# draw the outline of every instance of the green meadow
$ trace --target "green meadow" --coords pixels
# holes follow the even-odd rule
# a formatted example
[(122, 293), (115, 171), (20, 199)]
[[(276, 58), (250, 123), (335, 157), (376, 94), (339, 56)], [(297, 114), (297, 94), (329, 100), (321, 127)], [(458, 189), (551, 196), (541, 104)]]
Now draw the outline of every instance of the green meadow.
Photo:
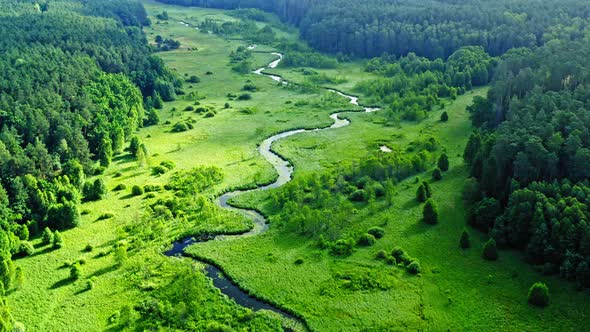
[[(163, 296), (166, 288), (182, 279), (195, 293), (164, 295), (197, 303), (194, 316), (235, 327), (229, 331), (279, 330), (281, 317), (267, 312), (253, 314), (222, 294), (203, 273), (203, 265), (188, 258), (170, 258), (163, 255), (173, 241), (192, 234), (247, 231), (253, 223), (238, 213), (213, 208), (217, 218), (192, 220), (178, 218), (165, 223), (149, 220), (145, 212), (159, 199), (172, 198), (174, 193), (164, 190), (132, 196), (131, 186), (166, 186), (174, 173), (189, 170), (196, 166), (217, 166), (223, 173), (223, 179), (201, 194), (211, 200), (227, 190), (271, 183), (277, 175), (273, 167), (257, 152), (258, 144), (274, 134), (292, 129), (327, 127), (333, 122), (328, 115), (341, 110), (357, 110), (340, 115), (352, 121), (348, 127), (298, 134), (277, 142), (272, 149), (293, 163), (295, 179), (311, 174), (337, 172), (342, 164), (381, 153), (380, 146), (386, 146), (398, 154), (426, 137), (434, 137), (449, 157), (451, 166), (440, 181), (431, 181), (432, 169), (395, 184), (396, 195), (391, 206), (380, 200), (358, 205), (347, 233), (361, 233), (374, 226), (382, 227), (386, 234), (371, 247), (358, 247), (349, 257), (335, 257), (317, 247), (317, 241), (270, 224), (270, 231), (254, 237), (199, 243), (190, 247), (187, 254), (216, 262), (242, 288), (274, 304), (300, 315), (312, 331), (577, 331), (590, 324), (590, 310), (587, 291), (578, 291), (572, 283), (536, 272), (518, 252), (500, 251), (500, 259), (494, 263), (481, 259), (481, 249), (488, 236), (470, 228), (472, 248), (461, 250), (458, 243), (468, 215), (462, 194), (469, 172), (461, 156), (472, 129), (467, 108), (475, 96), (486, 96), (486, 86), (445, 101), (444, 109), (435, 108), (423, 122), (387, 122), (382, 112), (363, 113), (346, 99), (323, 89), (305, 93), (294, 87), (285, 87), (264, 76), (237, 73), (231, 69), (229, 53), (250, 43), (240, 38), (226, 38), (193, 28), (207, 18), (220, 22), (237, 20), (221, 10), (179, 7), (144, 1), (153, 24), (143, 30), (151, 43), (157, 35), (181, 41), (180, 49), (156, 53), (172, 71), (184, 79), (198, 75), (200, 83), (184, 83), (184, 95), (164, 104), (159, 124), (141, 129), (136, 135), (147, 146), (147, 159), (139, 162), (126, 152), (116, 157), (103, 176), (109, 190), (105, 199), (80, 205), (83, 212), (81, 226), (62, 233), (66, 245), (56, 251), (35, 238), (35, 255), (15, 261), (25, 274), (24, 286), (7, 294), (13, 315), (31, 331), (113, 331), (134, 329), (133, 321), (141, 318), (130, 309), (149, 297)], [(374, 77), (363, 70), (363, 62), (350, 62), (333, 69), (315, 69), (329, 76), (343, 78), (343, 82), (327, 86), (351, 93), (357, 83)], [(440, 213), (440, 224), (431, 226), (422, 223), (422, 205), (416, 202), (417, 177), (430, 182)], [(399, 246), (423, 265), (419, 275), (408, 274), (405, 268), (374, 258), (379, 249), (389, 252)], [(232, 204), (261, 210), (271, 221), (277, 213), (269, 202), (278, 189), (241, 195)], [(526, 304), (527, 289), (536, 281), (544, 281), (551, 290), (551, 306), (541, 309)], [(277, 58), (269, 53), (282, 51), (261, 44), (254, 50), (252, 61), (257, 69)], [(277, 68), (269, 71), (293, 82), (303, 82), (302, 68)], [(118, 266), (113, 247), (122, 241), (130, 244), (126, 266)], [(156, 176), (151, 169), (165, 161), (174, 162), (175, 169)], [(70, 265), (80, 261), (83, 277), (76, 281), (69, 280)], [(248, 101), (227, 96), (244, 94), (246, 84), (257, 87)], [(182, 121), (192, 123), (193, 129), (178, 133), (172, 132), (175, 124)], [(144, 228), (153, 230), (157, 237), (140, 237), (132, 231)], [(275, 29), (278, 36), (296, 41), (296, 33)], [(160, 22), (154, 16), (166, 9), (171, 19)], [(209, 109), (212, 117), (194, 111), (201, 107)], [(449, 122), (439, 121), (442, 111), (448, 112)], [(215, 330), (213, 326), (196, 326), (195, 330)], [(244, 320), (250, 326), (239, 329)], [(126, 189), (115, 191), (122, 183)]]

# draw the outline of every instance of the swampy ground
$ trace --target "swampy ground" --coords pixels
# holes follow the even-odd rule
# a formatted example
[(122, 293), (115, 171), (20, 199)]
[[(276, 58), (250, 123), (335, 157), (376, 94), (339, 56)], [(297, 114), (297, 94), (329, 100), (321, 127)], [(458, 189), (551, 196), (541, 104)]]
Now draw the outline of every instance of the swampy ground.
[[(386, 126), (380, 113), (347, 113), (352, 125), (338, 129), (298, 135), (277, 142), (274, 149), (293, 163), (295, 178), (316, 172), (330, 172), (346, 161), (354, 160), (375, 152), (383, 144), (395, 150), (405, 150), (410, 143), (428, 135), (435, 137), (446, 150), (450, 158), (451, 169), (441, 181), (433, 183), (434, 199), (438, 202), (441, 222), (434, 228), (421, 223), (422, 207), (415, 202), (416, 186), (412, 177), (396, 185), (397, 194), (391, 207), (379, 202), (360, 207), (353, 219), (351, 231), (377, 226), (385, 228), (385, 236), (372, 247), (358, 249), (348, 258), (336, 258), (317, 248), (315, 242), (296, 234), (272, 227), (262, 235), (229, 241), (213, 241), (192, 246), (187, 251), (192, 255), (215, 261), (243, 288), (302, 316), (313, 331), (456, 330), (540, 331), (545, 330), (574, 331), (590, 323), (587, 293), (577, 291), (572, 284), (556, 278), (543, 276), (525, 263), (520, 253), (501, 251), (499, 262), (488, 262), (481, 259), (481, 248), (485, 235), (472, 230), (472, 249), (460, 250), (458, 243), (467, 215), (461, 194), (469, 173), (461, 156), (471, 128), (467, 108), (474, 96), (486, 94), (486, 88), (480, 88), (447, 102), (448, 122), (439, 122), (441, 110), (434, 111), (421, 123), (406, 122)], [(57, 251), (43, 247), (39, 239), (34, 241), (38, 251), (34, 256), (16, 261), (30, 282), (8, 296), (15, 318), (32, 331), (81, 331), (124, 330), (127, 326), (113, 324), (126, 307), (132, 307), (150, 295), (151, 290), (171, 284), (181, 276), (196, 290), (195, 301), (203, 302), (203, 318), (210, 312), (224, 312), (235, 315), (247, 312), (219, 292), (201, 271), (202, 265), (191, 260), (164, 257), (162, 253), (174, 239), (192, 232), (241, 231), (252, 227), (249, 220), (236, 214), (227, 214), (210, 222), (199, 223), (176, 221), (161, 225), (158, 238), (130, 254), (125, 268), (117, 268), (109, 249), (118, 241), (128, 239), (124, 226), (141, 223), (145, 206), (171, 193), (155, 193), (155, 197), (129, 195), (129, 189), (120, 192), (110, 191), (119, 185), (165, 185), (171, 174), (153, 176), (150, 167), (169, 160), (176, 164), (175, 172), (200, 165), (220, 167), (224, 174), (223, 181), (205, 194), (212, 198), (230, 188), (271, 182), (276, 176), (273, 168), (257, 153), (257, 144), (273, 134), (290, 129), (324, 127), (331, 124), (330, 114), (343, 109), (354, 109), (347, 100), (324, 90), (308, 93), (283, 87), (266, 77), (233, 72), (229, 64), (229, 53), (240, 46), (249, 46), (246, 41), (200, 32), (179, 22), (195, 25), (207, 18), (219, 20), (236, 20), (219, 10), (177, 7), (144, 1), (151, 18), (166, 9), (170, 17), (168, 22), (144, 28), (150, 42), (158, 35), (179, 40), (182, 46), (177, 50), (158, 53), (167, 66), (183, 77), (197, 75), (201, 83), (185, 84), (185, 92), (194, 96), (165, 104), (159, 125), (142, 129), (138, 135), (148, 148), (149, 156), (146, 163), (140, 164), (128, 155), (120, 155), (104, 175), (110, 192), (106, 200), (83, 204), (82, 226), (62, 233), (67, 246)], [(398, 245), (422, 263), (422, 273), (416, 276), (374, 258), (378, 250), (390, 251)], [(349, 92), (357, 82), (370, 78), (358, 61), (330, 70), (317, 70), (346, 79), (344, 83), (330, 86)], [(546, 282), (551, 290), (551, 305), (543, 310), (526, 304), (527, 287), (539, 280)], [(235, 203), (273, 215), (268, 203), (272, 190), (240, 196)], [(385, 289), (355, 289), (344, 284), (342, 275), (388, 285)], [(259, 44), (253, 57), (254, 64), (261, 68), (275, 57), (268, 52), (281, 51)], [(218, 112), (214, 117), (206, 118), (185, 110), (195, 99)], [(61, 266), (80, 259), (84, 260), (82, 280), (69, 282), (69, 269)], [(240, 94), (245, 83), (259, 87), (248, 101), (227, 100), (227, 93)], [(173, 123), (189, 118), (195, 119), (194, 129), (180, 133), (171, 133)], [(294, 82), (301, 80), (300, 71), (292, 67), (271, 70)], [(276, 327), (281, 317), (264, 312), (259, 318)], [(94, 288), (86, 291), (85, 280), (93, 278)], [(297, 39), (291, 31), (280, 31), (281, 36)], [(112, 218), (97, 220), (106, 212), (112, 213)], [(84, 250), (88, 243), (94, 248), (89, 253)]]

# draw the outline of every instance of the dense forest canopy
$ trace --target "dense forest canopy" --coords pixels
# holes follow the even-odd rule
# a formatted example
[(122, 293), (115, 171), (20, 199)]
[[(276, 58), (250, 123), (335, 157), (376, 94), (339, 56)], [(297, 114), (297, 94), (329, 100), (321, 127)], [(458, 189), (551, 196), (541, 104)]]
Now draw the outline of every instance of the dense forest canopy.
[(276, 13), (285, 21), (299, 27), (303, 39), (318, 50), (331, 53), (341, 53), (359, 57), (374, 57), (386, 53), (402, 56), (410, 52), (432, 59), (446, 58), (462, 46), (481, 46), (492, 56), (500, 55), (514, 47), (537, 47), (557, 35), (576, 38), (581, 36), (587, 25), (587, 20), (590, 16), (590, 9), (584, 1), (575, 0), (557, 1), (534, 0), (530, 1), (505, 0), (497, 1), (470, 0), (466, 1), (439, 0), (435, 1), (387, 0), (358, 1), (354, 0), (303, 1), (299, 0), (157, 0), (165, 3), (230, 9), (252, 7)]
[[(80, 215), (77, 207), (81, 199), (86, 175), (94, 175), (96, 160), (103, 167), (108, 166), (113, 155), (122, 151), (125, 143), (142, 125), (145, 117), (144, 99), (153, 95), (165, 94), (179, 86), (176, 78), (165, 69), (161, 60), (153, 55), (141, 28), (149, 23), (145, 10), (139, 2), (106, 0), (96, 1), (69, 0), (48, 2), (1, 0), (0, 5), (0, 29), (3, 33), (0, 43), (0, 131), (0, 230), (2, 261), (4, 267), (0, 272), (3, 289), (10, 289), (14, 273), (10, 260), (13, 255), (27, 255), (30, 251), (29, 234), (37, 234), (45, 228), (64, 229), (78, 225)], [(94, 188), (103, 190), (100, 181)]]
[(465, 151), (465, 158), (471, 165), (471, 173), (478, 180), (477, 187), (469, 186), (470, 199), (476, 201), (471, 220), (473, 225), (490, 233), (500, 245), (525, 249), (529, 260), (535, 264), (542, 264), (544, 273), (557, 273), (584, 286), (590, 286), (590, 229), (588, 222), (590, 163), (590, 71), (587, 60), (590, 55), (590, 38), (579, 41), (555, 40), (536, 50), (516, 49), (505, 54), (497, 68), (495, 81), (487, 98), (477, 98), (470, 108), (473, 122), (482, 131), (473, 134)]

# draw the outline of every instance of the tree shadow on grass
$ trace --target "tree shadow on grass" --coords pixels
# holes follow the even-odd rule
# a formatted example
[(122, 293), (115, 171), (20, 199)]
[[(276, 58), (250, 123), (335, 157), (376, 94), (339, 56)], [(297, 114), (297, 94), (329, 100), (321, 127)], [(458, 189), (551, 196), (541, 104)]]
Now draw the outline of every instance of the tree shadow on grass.
[(66, 286), (72, 284), (75, 280), (71, 278), (66, 278), (55, 283), (48, 289), (53, 290)]
[(119, 197), (119, 200), (125, 200), (130, 199), (134, 197), (135, 197), (137, 196), (132, 194), (129, 194)]
[(98, 270), (88, 276), (88, 278), (97, 277), (99, 277), (103, 275), (117, 270), (119, 267), (119, 266), (115, 264)]
[(415, 222), (411, 223), (403, 232), (403, 236), (408, 237), (409, 237), (422, 234), (427, 231), (433, 227), (436, 227), (436, 225), (426, 225), (422, 218), (421, 218)]

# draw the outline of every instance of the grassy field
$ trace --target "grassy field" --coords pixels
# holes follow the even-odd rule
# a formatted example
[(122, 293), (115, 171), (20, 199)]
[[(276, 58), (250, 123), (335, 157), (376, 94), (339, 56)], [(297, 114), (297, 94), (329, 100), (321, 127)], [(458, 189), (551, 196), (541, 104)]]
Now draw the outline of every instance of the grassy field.
[[(466, 220), (466, 209), (462, 200), (462, 189), (468, 173), (461, 156), (470, 128), (466, 107), (474, 96), (486, 94), (483, 88), (458, 98), (445, 109), (450, 115), (449, 123), (439, 123), (437, 114), (417, 125), (406, 123), (392, 129), (378, 124), (379, 114), (350, 114), (352, 125), (336, 130), (300, 135), (278, 143), (277, 150), (295, 162), (296, 175), (330, 169), (344, 160), (354, 159), (377, 149), (380, 144), (401, 148), (420, 137), (431, 135), (437, 138), (446, 149), (450, 157), (452, 167), (443, 180), (432, 184), (435, 199), (441, 213), (441, 223), (433, 227), (421, 223), (422, 206), (415, 202), (415, 179), (409, 179), (397, 185), (398, 193), (393, 208), (388, 208), (382, 203), (362, 209), (354, 218), (352, 231), (363, 231), (372, 226), (384, 227), (387, 235), (370, 249), (360, 248), (349, 259), (335, 258), (317, 248), (314, 242), (276, 228), (261, 236), (232, 242), (213, 242), (195, 245), (188, 250), (197, 256), (212, 258), (225, 268), (244, 287), (304, 315), (312, 329), (321, 331), (362, 330), (397, 330), (462, 331), (466, 330), (505, 331), (574, 331), (589, 323), (587, 293), (577, 291), (573, 285), (557, 278), (542, 276), (525, 263), (520, 253), (503, 251), (498, 262), (486, 262), (481, 257), (481, 249), (486, 236), (471, 229), (472, 249), (459, 249), (458, 241)], [(373, 257), (380, 248), (389, 252), (398, 245), (422, 262), (423, 271), (419, 277), (411, 276), (401, 268), (389, 266)], [(539, 280), (546, 282), (551, 289), (552, 305), (545, 309), (537, 309), (525, 303), (528, 286)], [(339, 283), (341, 274), (364, 276), (391, 286), (389, 290), (349, 291)], [(239, 205), (253, 205), (265, 212), (265, 200), (271, 193), (256, 193), (238, 197)], [(293, 264), (299, 257), (305, 261), (302, 265)]]
[[(465, 108), (475, 95), (483, 95), (487, 90), (478, 89), (447, 105), (450, 122), (439, 123), (440, 109), (420, 124), (408, 123), (386, 126), (380, 113), (349, 113), (345, 116), (353, 121), (349, 127), (294, 136), (279, 142), (274, 148), (295, 163), (295, 178), (311, 172), (331, 171), (343, 161), (356, 159), (378, 150), (381, 145), (403, 150), (412, 142), (427, 135), (436, 136), (451, 158), (451, 169), (442, 181), (433, 184), (435, 200), (439, 203), (442, 221), (438, 226), (428, 227), (420, 223), (421, 207), (414, 200), (415, 186), (412, 179), (399, 183), (394, 207), (388, 208), (378, 203), (358, 210), (351, 232), (379, 224), (386, 229), (386, 236), (373, 247), (358, 250), (349, 258), (335, 258), (317, 249), (312, 241), (276, 228), (260, 236), (226, 242), (216, 241), (197, 245), (191, 248), (192, 253), (215, 260), (242, 286), (302, 315), (313, 329), (322, 331), (445, 330), (496, 330), (500, 331), (547, 330), (574, 331), (590, 323), (587, 293), (576, 291), (572, 284), (539, 275), (517, 253), (502, 252), (499, 262), (484, 262), (479, 256), (484, 235), (472, 231), (473, 248), (461, 252), (457, 243), (467, 215), (460, 194), (468, 173), (460, 156), (471, 129)], [(153, 289), (165, 288), (183, 274), (199, 290), (197, 316), (229, 324), (238, 318), (223, 316), (228, 312), (242, 314), (246, 311), (218, 292), (201, 272), (202, 265), (183, 260), (167, 258), (160, 254), (175, 238), (191, 232), (247, 229), (251, 222), (239, 216), (224, 214), (214, 220), (178, 220), (157, 226), (160, 237), (142, 244), (134, 243), (125, 267), (118, 267), (111, 251), (118, 241), (136, 241), (135, 235), (126, 232), (126, 226), (155, 227), (145, 220), (146, 207), (171, 193), (156, 193), (154, 198), (129, 195), (132, 185), (165, 185), (175, 171), (186, 170), (198, 165), (216, 165), (225, 175), (222, 182), (203, 194), (212, 197), (230, 188), (269, 182), (276, 176), (273, 169), (257, 152), (257, 144), (272, 134), (294, 128), (313, 128), (330, 124), (329, 113), (350, 107), (345, 99), (328, 92), (303, 93), (282, 87), (265, 77), (235, 74), (229, 64), (229, 53), (248, 42), (238, 39), (226, 39), (184, 26), (180, 21), (195, 25), (207, 18), (223, 21), (236, 20), (218, 10), (178, 7), (145, 1), (154, 25), (144, 30), (151, 42), (157, 35), (182, 41), (181, 49), (157, 54), (181, 77), (200, 76), (201, 83), (184, 85), (186, 95), (165, 105), (159, 125), (142, 129), (138, 134), (149, 150), (148, 162), (140, 164), (127, 154), (118, 156), (103, 176), (110, 190), (123, 183), (128, 188), (120, 192), (110, 191), (106, 199), (81, 206), (90, 213), (83, 215), (81, 227), (64, 232), (65, 247), (55, 251), (34, 239), (37, 254), (15, 262), (24, 271), (25, 283), (21, 289), (10, 292), (8, 299), (16, 319), (24, 323), (30, 331), (96, 331), (126, 329), (116, 318), (121, 310), (153, 295)], [(423, 263), (423, 274), (411, 277), (403, 269), (372, 259), (378, 249), (390, 250), (399, 245)], [(371, 77), (358, 62), (342, 65), (339, 69), (317, 71), (348, 79), (334, 87), (349, 91), (357, 82)], [(539, 280), (547, 282), (551, 290), (553, 304), (543, 311), (525, 304), (528, 286)], [(348, 274), (361, 278), (370, 277), (385, 285), (386, 290), (352, 291), (342, 283), (341, 276)], [(240, 196), (240, 204), (255, 206), (264, 211), (269, 192)], [(227, 93), (241, 94), (244, 84), (254, 84), (258, 89), (248, 101), (228, 100)], [(261, 67), (275, 57), (264, 52), (276, 51), (272, 47), (260, 45), (252, 62)], [(74, 282), (69, 280), (69, 268), (64, 266), (82, 258), (83, 278)], [(165, 175), (154, 176), (150, 168), (168, 160), (176, 164), (175, 170)], [(194, 129), (181, 133), (171, 133), (172, 125), (184, 119), (194, 119)], [(299, 70), (276, 68), (276, 72), (295, 82), (303, 79)], [(185, 108), (206, 106), (218, 112), (210, 119)], [(153, 15), (167, 9), (171, 20), (158, 24)], [(268, 326), (277, 326), (278, 318), (264, 314), (258, 318)], [(296, 39), (292, 32), (278, 31), (281, 37)], [(86, 281), (94, 279), (94, 289), (86, 290)], [(108, 212), (114, 217), (102, 220), (98, 217)], [(305, 264), (295, 265), (294, 260), (302, 258)], [(94, 248), (89, 253), (84, 250), (88, 244)]]

